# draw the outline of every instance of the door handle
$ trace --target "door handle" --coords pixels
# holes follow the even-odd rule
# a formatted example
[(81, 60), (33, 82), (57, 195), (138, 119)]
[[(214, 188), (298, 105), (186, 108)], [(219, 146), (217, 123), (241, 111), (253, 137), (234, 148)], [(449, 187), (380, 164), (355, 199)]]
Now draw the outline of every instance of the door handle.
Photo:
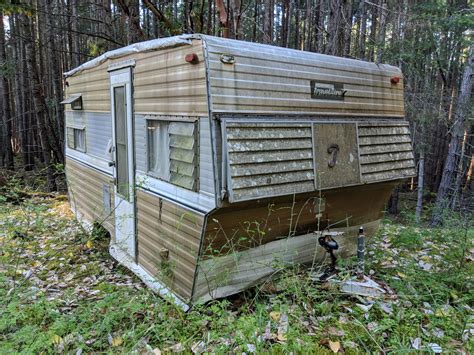
[(328, 162), (328, 164), (329, 168), (333, 168), (336, 164), (337, 154), (339, 150), (339, 148), (338, 144), (332, 144), (328, 147), (327, 152), (332, 155), (331, 156)]
[(108, 164), (109, 167), (114, 167), (115, 166), (115, 162), (113, 161), (109, 161)]

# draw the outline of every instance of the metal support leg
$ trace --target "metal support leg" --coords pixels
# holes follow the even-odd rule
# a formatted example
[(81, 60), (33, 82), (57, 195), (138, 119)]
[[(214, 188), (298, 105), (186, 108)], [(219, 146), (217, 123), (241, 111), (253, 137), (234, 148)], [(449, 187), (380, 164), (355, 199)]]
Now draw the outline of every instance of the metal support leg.
[(358, 260), (357, 271), (358, 278), (363, 279), (365, 270), (365, 239), (364, 228), (361, 226), (359, 230), (358, 239), (358, 243), (357, 256)]

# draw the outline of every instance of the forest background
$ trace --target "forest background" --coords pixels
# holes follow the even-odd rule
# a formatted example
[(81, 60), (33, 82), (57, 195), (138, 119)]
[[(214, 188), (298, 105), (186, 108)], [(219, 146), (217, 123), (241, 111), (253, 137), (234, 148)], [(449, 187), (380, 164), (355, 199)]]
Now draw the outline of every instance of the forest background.
[[(48, 191), (57, 190), (64, 160), (64, 112), (60, 103), (63, 99), (63, 73), (109, 50), (140, 41), (184, 33), (203, 33), (352, 58), (399, 66), (404, 72), (406, 116), (411, 125), (419, 176), (400, 189), (418, 190), (418, 217), (423, 202), (437, 202), (430, 222), (434, 225), (440, 224), (445, 209), (472, 209), (474, 128), (472, 117), (472, 48), (474, 21), (473, 9), (467, 0), (371, 0), (164, 0), (29, 0), (17, 1), (0, 0), (0, 168), (23, 173), (33, 171), (46, 178)], [(388, 207), (391, 213), (398, 213), (398, 189), (394, 192)]]

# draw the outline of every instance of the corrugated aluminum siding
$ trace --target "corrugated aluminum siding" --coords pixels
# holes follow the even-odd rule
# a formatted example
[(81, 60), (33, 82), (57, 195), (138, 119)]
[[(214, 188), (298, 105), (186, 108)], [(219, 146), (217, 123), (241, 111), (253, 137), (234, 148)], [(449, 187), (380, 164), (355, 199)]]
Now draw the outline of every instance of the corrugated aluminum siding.
[[(103, 225), (114, 237), (115, 224), (113, 208), (108, 212), (104, 205), (104, 185), (109, 187), (113, 192), (113, 185), (111, 185), (111, 177), (101, 173), (94, 169), (78, 162), (72, 159), (66, 158), (66, 172), (68, 187), (69, 199), (74, 211), (78, 212), (81, 216), (91, 223), (97, 221), (103, 224)], [(114, 196), (112, 192), (110, 195), (110, 206), (114, 206)]]
[(311, 124), (226, 122), (226, 131), (228, 168), (228, 180), (231, 202), (250, 199), (306, 192), (315, 190), (313, 155), (312, 131)]
[(107, 151), (108, 142), (112, 139), (112, 118), (110, 113), (106, 113), (75, 111), (66, 111), (65, 115), (66, 119), (66, 127), (79, 127), (83, 126), (85, 128), (86, 154), (105, 161), (109, 161), (110, 157)]
[(411, 144), (411, 140), (408, 123), (377, 124), (361, 124), (358, 128), (361, 175), (363, 182), (373, 182), (396, 179), (400, 179), (416, 175), (415, 163)]
[[(207, 116), (208, 112), (204, 57), (201, 40), (194, 40), (192, 45), (186, 45), (179, 47), (132, 54), (119, 58), (109, 60), (99, 66), (85, 70), (67, 78), (68, 85), (67, 90), (67, 96), (77, 93), (81, 93), (83, 98), (84, 111), (110, 111), (110, 95), (108, 66), (114, 64), (133, 59), (135, 63), (133, 74), (134, 98), (134, 112), (142, 113)], [(186, 54), (195, 52), (199, 56), (200, 62), (194, 65), (186, 62), (184, 58)], [(70, 105), (66, 105), (66, 110), (70, 110)]]
[[(209, 57), (209, 76), (211, 91), (212, 112), (217, 113), (255, 113), (266, 114), (279, 112), (292, 113), (321, 114), (370, 115), (400, 117), (404, 117), (403, 82), (393, 86), (390, 81), (391, 76), (401, 76), (400, 70), (392, 66), (372, 63), (265, 45), (205, 36), (206, 45)], [(319, 100), (311, 98), (310, 80), (342, 83), (347, 91), (344, 101)], [(235, 64), (223, 64), (220, 59), (222, 53), (235, 57)]]
[[(155, 195), (138, 190), (137, 195), (137, 223), (138, 263), (159, 280), (164, 283), (185, 300), (190, 299), (194, 282), (194, 278), (204, 219), (203, 215), (183, 208), (169, 201), (162, 199)], [(169, 259), (163, 259), (160, 255), (163, 249), (169, 250)]]

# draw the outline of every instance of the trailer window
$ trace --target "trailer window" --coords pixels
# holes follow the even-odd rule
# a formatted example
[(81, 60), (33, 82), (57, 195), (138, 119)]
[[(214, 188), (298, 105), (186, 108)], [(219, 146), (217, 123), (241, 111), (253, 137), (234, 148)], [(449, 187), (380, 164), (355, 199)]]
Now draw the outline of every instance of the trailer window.
[(168, 181), (169, 179), (169, 158), (168, 160), (169, 152), (168, 127), (168, 122), (162, 121), (149, 121), (148, 128), (148, 170), (153, 175), (161, 179)]
[(85, 129), (75, 128), (71, 127), (67, 127), (67, 145), (69, 148), (84, 152), (86, 151), (85, 140)]
[(158, 120), (147, 120), (148, 135), (147, 139), (148, 145), (148, 173), (153, 176), (171, 183), (178, 186), (194, 191), (198, 191), (198, 127), (197, 122), (181, 122)]

